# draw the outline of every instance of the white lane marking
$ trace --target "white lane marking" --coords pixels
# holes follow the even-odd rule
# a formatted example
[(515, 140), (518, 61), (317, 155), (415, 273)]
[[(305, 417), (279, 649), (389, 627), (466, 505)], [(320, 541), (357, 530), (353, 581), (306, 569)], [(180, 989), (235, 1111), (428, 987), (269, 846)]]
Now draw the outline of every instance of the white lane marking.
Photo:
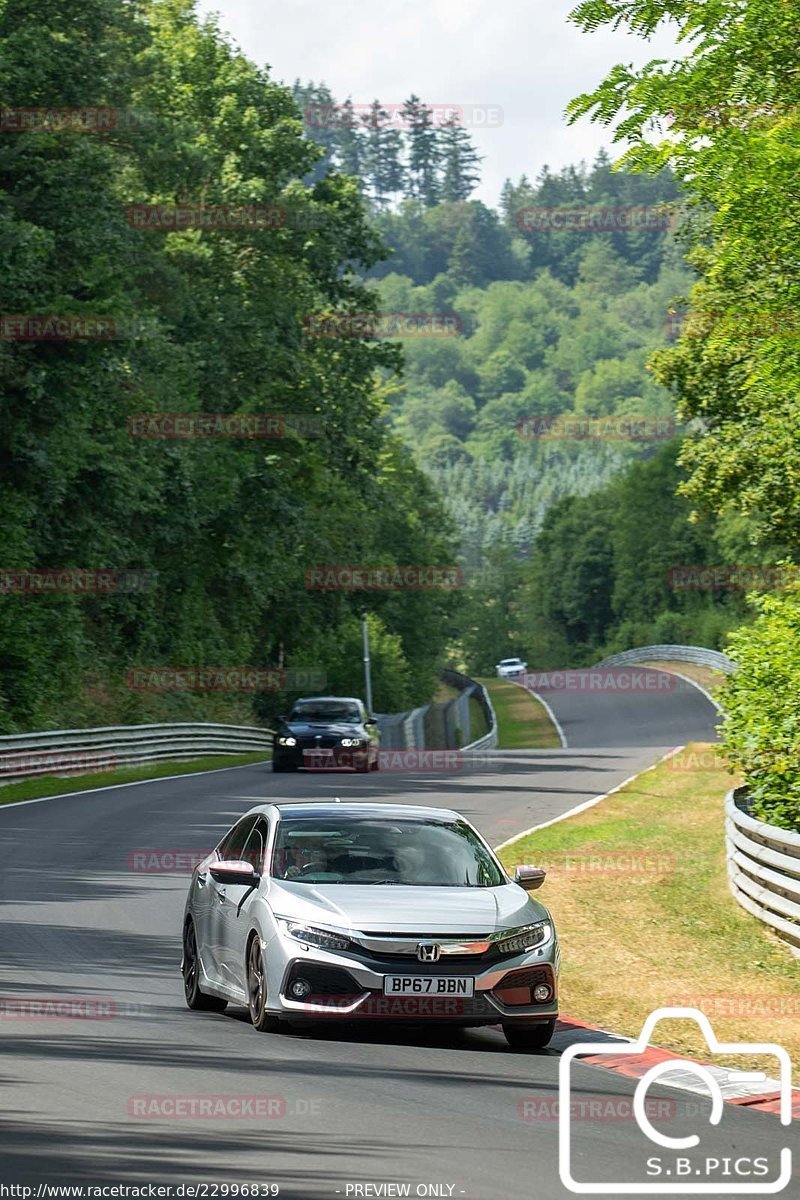
[(562, 748), (568, 748), (568, 743), (562, 727), (553, 710), (549, 703), (543, 698), (541, 694), (520, 683), (520, 686), (539, 702), (546, 711), (555, 728), (560, 740)]
[(61, 799), (82, 795), (92, 794), (109, 790), (114, 790), (184, 778), (199, 777), (204, 775), (248, 768), (262, 765), (262, 761), (266, 763), (270, 759), (266, 759), (252, 763), (201, 771), (183, 773), (124, 783), (108, 785), (100, 787), (56, 794), (22, 801), (0, 803), (0, 814), (9, 809), (27, 805), (40, 803), (48, 800)]
[(672, 674), (688, 683), (698, 690), (719, 713), (723, 711), (720, 705), (706, 689), (694, 679), (678, 671), (671, 668), (661, 667), (656, 668), (662, 672)]
[(494, 848), (495, 852), (499, 851), (534, 832), (548, 827), (584, 811), (599, 803), (620, 790), (644, 774), (653, 770), (662, 763), (685, 749), (685, 744), (672, 749), (660, 757), (650, 766), (630, 776), (604, 794), (597, 796), (574, 807), (566, 812), (547, 821), (540, 823), (513, 836)]

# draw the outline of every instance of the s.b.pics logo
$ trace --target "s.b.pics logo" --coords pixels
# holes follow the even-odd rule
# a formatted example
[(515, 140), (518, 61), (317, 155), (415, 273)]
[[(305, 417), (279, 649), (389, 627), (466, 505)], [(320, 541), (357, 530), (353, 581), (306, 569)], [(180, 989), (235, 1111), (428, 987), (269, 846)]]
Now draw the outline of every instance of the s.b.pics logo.
[[(792, 1175), (792, 1154), (778, 1126), (765, 1127), (754, 1116), (749, 1127), (743, 1126), (741, 1109), (725, 1100), (745, 1100), (769, 1093), (778, 1096), (780, 1125), (791, 1124), (792, 1095), (790, 1058), (784, 1047), (771, 1043), (719, 1043), (707, 1017), (696, 1008), (660, 1008), (647, 1018), (638, 1041), (576, 1042), (562, 1054), (559, 1071), (559, 1172), (563, 1187), (578, 1195), (713, 1195), (731, 1197), (743, 1194), (775, 1194), (787, 1187)], [(609, 1161), (591, 1152), (591, 1145), (580, 1146), (592, 1121), (575, 1121), (573, 1091), (578, 1097), (585, 1088), (574, 1080), (574, 1060), (587, 1057), (592, 1064), (613, 1067), (616, 1055), (618, 1069), (639, 1076), (632, 1103), (634, 1119), (642, 1135), (640, 1145)], [(651, 1054), (646, 1058), (655, 1025), (663, 1019), (695, 1020), (713, 1057), (775, 1059), (779, 1078), (770, 1080), (765, 1072)], [(670, 1094), (679, 1099), (665, 1111), (653, 1106), (647, 1090), (658, 1085), (681, 1089)]]

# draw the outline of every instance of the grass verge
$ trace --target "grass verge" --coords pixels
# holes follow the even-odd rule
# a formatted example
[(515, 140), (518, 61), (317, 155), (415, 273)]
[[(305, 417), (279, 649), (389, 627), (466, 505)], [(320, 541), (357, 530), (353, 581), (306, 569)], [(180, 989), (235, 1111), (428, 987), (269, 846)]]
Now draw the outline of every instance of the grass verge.
[[(725, 860), (723, 798), (734, 782), (710, 746), (696, 743), (685, 753), (644, 774), (588, 811), (525, 837), (499, 852), (506, 867), (530, 861), (549, 870), (540, 896), (553, 912), (563, 948), (562, 1011), (611, 1031), (636, 1037), (648, 1013), (667, 1004), (682, 1004), (705, 1011), (720, 1041), (776, 1042), (790, 1051), (797, 1081), (800, 1058), (800, 997), (797, 965), (788, 948), (736, 904), (728, 889)], [(660, 1025), (655, 1036), (670, 1050), (708, 1060), (708, 1054), (694, 1022), (671, 1022)], [(775, 1060), (767, 1057), (757, 1064), (774, 1078), (778, 1070)]]
[(182, 774), (193, 773), (269, 761), (271, 756), (262, 752), (248, 754), (208, 756), (204, 758), (181, 761), (165, 761), (138, 766), (134, 765), (114, 770), (84, 775), (56, 776), (44, 776), (8, 784), (0, 788), (0, 805), (17, 801), (62, 794)]
[(518, 684), (499, 679), (483, 678), (478, 681), (486, 687), (496, 714), (498, 726), (498, 746), (502, 749), (560, 748), (561, 742), (548, 714), (540, 702)]
[(663, 670), (675, 672), (695, 681), (712, 694), (724, 683), (726, 676), (724, 672), (696, 664), (669, 660), (659, 661), (650, 661), (637, 665), (654, 667)]

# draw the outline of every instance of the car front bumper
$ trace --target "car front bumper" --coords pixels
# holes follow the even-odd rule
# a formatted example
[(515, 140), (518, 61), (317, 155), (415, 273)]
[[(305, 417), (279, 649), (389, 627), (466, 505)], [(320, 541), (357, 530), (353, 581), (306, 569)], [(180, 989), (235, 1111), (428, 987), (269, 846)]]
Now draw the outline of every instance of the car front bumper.
[[(365, 962), (360, 956), (312, 948), (305, 949), (292, 939), (278, 934), (267, 946), (268, 1009), (274, 1015), (299, 1021), (329, 1019), (354, 1020), (438, 1021), (475, 1026), (514, 1022), (529, 1024), (554, 1019), (558, 1013), (558, 985), (559, 951), (555, 935), (547, 946), (508, 958), (469, 962), (468, 958), (423, 965), (414, 958)], [(391, 975), (444, 979), (472, 978), (475, 991), (472, 997), (447, 994), (405, 995), (384, 995), (384, 980)], [(532, 988), (541, 982), (550, 986), (552, 994), (548, 1001), (533, 1003)], [(311, 984), (311, 992), (301, 1000), (291, 996), (291, 987), (299, 978)]]
[(318, 750), (306, 747), (288, 747), (280, 746), (276, 743), (273, 750), (273, 763), (298, 769), (302, 768), (309, 769), (351, 768), (361, 770), (377, 759), (378, 753), (377, 745), (367, 748), (353, 748), (338, 746)]

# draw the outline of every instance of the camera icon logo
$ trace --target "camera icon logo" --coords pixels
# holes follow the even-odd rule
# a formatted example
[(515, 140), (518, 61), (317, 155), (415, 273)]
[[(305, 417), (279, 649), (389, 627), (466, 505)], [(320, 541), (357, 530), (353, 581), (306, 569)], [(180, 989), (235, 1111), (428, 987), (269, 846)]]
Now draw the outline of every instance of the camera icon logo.
[(638, 1081), (633, 1100), (633, 1112), (637, 1126), (650, 1142), (668, 1154), (647, 1159), (647, 1178), (634, 1182), (588, 1182), (576, 1180), (573, 1174), (573, 1128), (571, 1116), (573, 1060), (581, 1056), (626, 1056), (645, 1055), (657, 1023), (666, 1019), (695, 1020), (712, 1055), (770, 1055), (780, 1063), (780, 1123), (788, 1127), (792, 1118), (791, 1060), (785, 1048), (773, 1043), (722, 1043), (716, 1038), (709, 1020), (699, 1009), (675, 1007), (658, 1008), (647, 1018), (636, 1042), (579, 1042), (568, 1047), (562, 1055), (559, 1068), (559, 1173), (563, 1187), (577, 1195), (706, 1195), (775, 1194), (785, 1189), (792, 1176), (792, 1150), (783, 1146), (772, 1171), (764, 1158), (737, 1157), (733, 1178), (730, 1171), (731, 1160), (727, 1160), (725, 1177), (719, 1177), (720, 1159), (697, 1155), (693, 1158), (687, 1153), (699, 1147), (701, 1139), (696, 1133), (674, 1138), (655, 1128), (647, 1114), (647, 1090), (670, 1072), (694, 1076), (692, 1091), (706, 1092), (711, 1101), (709, 1125), (719, 1126), (725, 1109), (722, 1079), (739, 1086), (767, 1081), (764, 1072), (712, 1070), (700, 1063), (681, 1059), (664, 1061), (651, 1068)]

